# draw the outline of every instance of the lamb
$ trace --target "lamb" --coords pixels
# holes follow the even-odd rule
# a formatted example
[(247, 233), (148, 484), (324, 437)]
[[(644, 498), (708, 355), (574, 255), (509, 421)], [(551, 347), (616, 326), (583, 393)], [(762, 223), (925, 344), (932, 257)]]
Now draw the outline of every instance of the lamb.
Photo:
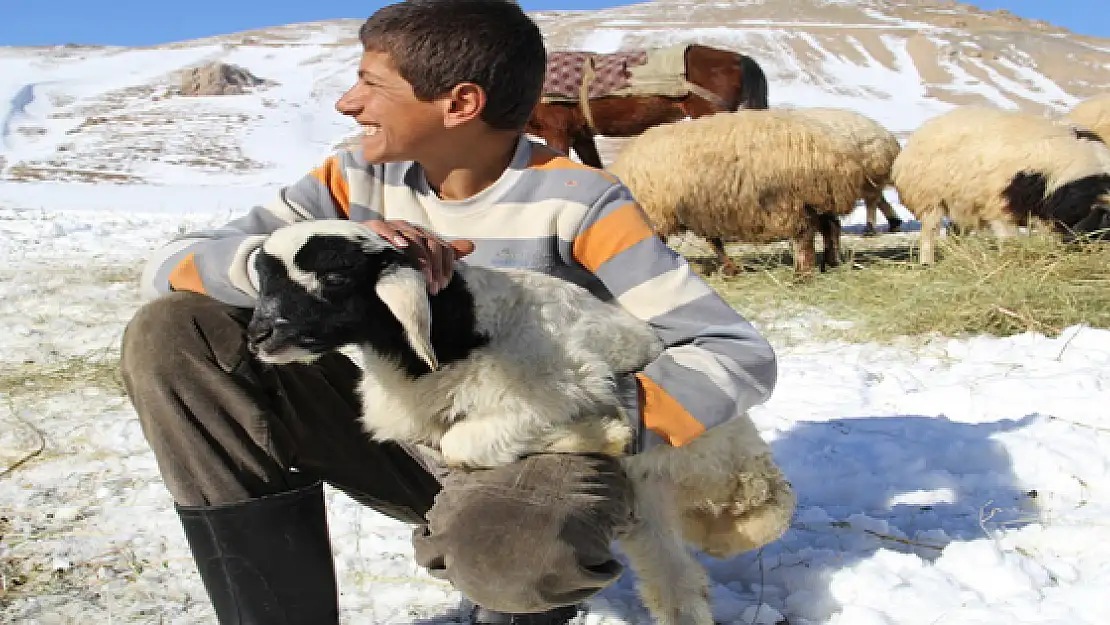
[(1110, 93), (1091, 97), (1081, 102), (1071, 109), (1063, 118), (1092, 133), (1100, 140), (1105, 143), (1110, 142)]
[(1084, 139), (1068, 124), (1025, 113), (978, 106), (961, 107), (927, 121), (912, 134), (892, 167), (892, 181), (905, 207), (921, 220), (920, 263), (935, 263), (935, 239), (943, 217), (947, 216), (961, 230), (978, 229), (986, 223), (997, 236), (1012, 236), (1032, 218), (1049, 222), (1069, 240), (1079, 233), (1105, 238), (1097, 232), (1110, 227), (1110, 152), (1104, 144)]
[(742, 110), (653, 127), (627, 143), (609, 169), (632, 191), (663, 239), (687, 229), (712, 242), (726, 275), (734, 275), (739, 270), (724, 250), (723, 239), (764, 243), (785, 238), (793, 243), (795, 272), (802, 275), (812, 272), (816, 257), (814, 238), (819, 231), (826, 243), (821, 268), (838, 265), (840, 216), (851, 212), (866, 176), (852, 148), (820, 122), (778, 110)]
[(790, 109), (796, 114), (825, 123), (834, 132), (850, 141), (857, 153), (857, 160), (863, 165), (865, 177), (859, 196), (864, 201), (866, 210), (865, 236), (874, 235), (877, 210), (881, 210), (888, 224), (888, 232), (899, 232), (902, 221), (882, 193), (889, 182), (891, 166), (902, 148), (899, 141), (890, 131), (870, 118), (852, 110), (826, 107), (801, 107)]
[(632, 433), (614, 388), (615, 377), (640, 369), (660, 353), (661, 343), (649, 325), (576, 285), (539, 272), (474, 267), (460, 261), (448, 286), (429, 297), (423, 275), (407, 257), (363, 224), (342, 220), (315, 220), (286, 225), (267, 237), (255, 260), (259, 297), (248, 330), (249, 343), (259, 359), (272, 363), (307, 361), (349, 345), (362, 350), (364, 376), (360, 383), (363, 425), (370, 436), (428, 450), (459, 471), (498, 466), (530, 453), (603, 453), (621, 459), (632, 483), (638, 521), (620, 540), (639, 579), (644, 604), (664, 624), (711, 625), (707, 573), (685, 549), (684, 538), (714, 556), (725, 557), (776, 540), (788, 525), (795, 503), (791, 488), (772, 461), (769, 449), (747, 417), (718, 426), (680, 448), (654, 448), (638, 455), (625, 455)]

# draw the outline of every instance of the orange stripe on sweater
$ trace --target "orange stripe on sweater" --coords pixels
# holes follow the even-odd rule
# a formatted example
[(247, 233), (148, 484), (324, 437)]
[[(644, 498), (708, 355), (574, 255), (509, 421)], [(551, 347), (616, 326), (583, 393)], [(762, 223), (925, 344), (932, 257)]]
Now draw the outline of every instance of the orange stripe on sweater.
[(636, 203), (628, 203), (616, 209), (590, 226), (576, 238), (573, 244), (573, 255), (580, 263), (592, 272), (596, 271), (603, 264), (634, 245), (656, 234)]
[(618, 179), (604, 170), (592, 167), (576, 162), (564, 155), (546, 146), (534, 144), (528, 168), (530, 169), (541, 170), (581, 170), (595, 172), (603, 177), (611, 183), (617, 183)]
[(327, 158), (323, 166), (314, 169), (309, 173), (324, 185), (328, 190), (341, 215), (345, 217), (349, 217), (350, 196), (348, 183), (343, 173), (338, 157), (333, 155)]
[(642, 418), (645, 426), (660, 436), (670, 445), (677, 447), (688, 443), (705, 432), (705, 427), (684, 409), (680, 404), (653, 381), (641, 373), (636, 373), (643, 391)]
[(207, 293), (195, 262), (195, 254), (190, 253), (179, 262), (169, 275), (169, 284), (174, 291), (190, 291), (202, 294), (207, 294)]

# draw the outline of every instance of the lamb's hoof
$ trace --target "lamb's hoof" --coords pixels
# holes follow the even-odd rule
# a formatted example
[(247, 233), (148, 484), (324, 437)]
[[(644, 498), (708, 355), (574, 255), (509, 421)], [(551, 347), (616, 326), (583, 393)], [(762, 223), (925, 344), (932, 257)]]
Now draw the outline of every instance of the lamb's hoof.
[(888, 221), (888, 233), (897, 233), (901, 231), (901, 227), (903, 222), (900, 218), (895, 217), (891, 217)]

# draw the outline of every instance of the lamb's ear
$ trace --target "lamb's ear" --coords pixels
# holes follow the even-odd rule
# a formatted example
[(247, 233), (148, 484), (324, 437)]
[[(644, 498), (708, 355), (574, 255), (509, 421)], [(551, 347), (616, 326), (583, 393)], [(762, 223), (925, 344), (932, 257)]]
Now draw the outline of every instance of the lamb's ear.
[(431, 343), (431, 317), (430, 302), (427, 292), (427, 285), (421, 272), (410, 268), (399, 268), (382, 276), (376, 287), (377, 294), (403, 326), (408, 343), (419, 357), (434, 371), (438, 369), (439, 365)]

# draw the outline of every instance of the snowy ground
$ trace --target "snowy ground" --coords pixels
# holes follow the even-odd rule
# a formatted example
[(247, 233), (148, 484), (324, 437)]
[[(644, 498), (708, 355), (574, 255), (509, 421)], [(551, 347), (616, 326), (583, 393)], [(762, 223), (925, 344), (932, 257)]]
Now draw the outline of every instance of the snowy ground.
[[(785, 616), (792, 625), (1097, 624), (1110, 619), (1110, 497), (1110, 419), (1110, 331), (1075, 327), (1056, 340), (1033, 335), (890, 346), (806, 343), (780, 346), (781, 380), (772, 400), (753, 415), (801, 498), (794, 527), (780, 542), (730, 561), (704, 560), (713, 575), (715, 610), (723, 623), (775, 623)], [(114, 369), (122, 328), (138, 302), (134, 280), (144, 254), (177, 231), (221, 223), (271, 192), (273, 187), (186, 188), (50, 183), (0, 183), (0, 319), (5, 329), (0, 359), (0, 470), (35, 451), (42, 435), (44, 450), (0, 479), (0, 623), (211, 623), (212, 617), (167, 495), (130, 406), (110, 384), (95, 384)], [(457, 595), (411, 564), (407, 529), (329, 490), (330, 515), (346, 623), (442, 623)], [(647, 623), (628, 577), (593, 600), (585, 623)]]

